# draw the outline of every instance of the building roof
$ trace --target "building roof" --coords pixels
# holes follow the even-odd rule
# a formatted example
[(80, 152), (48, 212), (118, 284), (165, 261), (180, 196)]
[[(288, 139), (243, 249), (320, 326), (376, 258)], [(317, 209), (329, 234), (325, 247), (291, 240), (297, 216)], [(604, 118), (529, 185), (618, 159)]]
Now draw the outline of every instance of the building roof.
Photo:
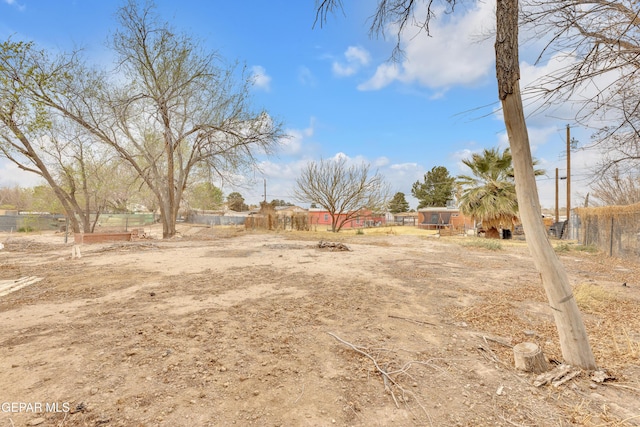
[(459, 208), (441, 207), (425, 207), (427, 208), (422, 208), (418, 209), (418, 212), (430, 212), (428, 211), (437, 212), (444, 212), (442, 211), (451, 212), (460, 212)]

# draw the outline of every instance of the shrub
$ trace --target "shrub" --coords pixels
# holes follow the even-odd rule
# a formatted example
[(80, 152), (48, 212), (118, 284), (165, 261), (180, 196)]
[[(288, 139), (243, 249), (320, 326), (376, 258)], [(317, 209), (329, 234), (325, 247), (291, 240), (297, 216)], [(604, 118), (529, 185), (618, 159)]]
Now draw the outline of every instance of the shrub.
[(482, 248), (495, 251), (502, 250), (502, 246), (499, 240), (493, 239), (476, 238), (468, 240), (462, 243), (462, 246), (471, 247)]
[(563, 243), (556, 245), (554, 249), (555, 249), (556, 253), (567, 253), (573, 251), (592, 253), (597, 253), (598, 251), (597, 247), (593, 245), (577, 245), (566, 243)]

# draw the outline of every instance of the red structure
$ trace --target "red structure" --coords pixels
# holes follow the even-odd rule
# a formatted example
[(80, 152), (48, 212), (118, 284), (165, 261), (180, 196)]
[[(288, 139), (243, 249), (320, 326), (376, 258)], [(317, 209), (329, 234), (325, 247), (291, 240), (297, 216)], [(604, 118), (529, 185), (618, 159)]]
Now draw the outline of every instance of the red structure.
[[(342, 228), (347, 229), (371, 227), (379, 226), (385, 224), (385, 215), (374, 213), (370, 211), (361, 211), (346, 221)], [(309, 223), (311, 227), (319, 226), (324, 227), (331, 231), (332, 219), (331, 214), (326, 210), (319, 208), (310, 208), (308, 212)], [(339, 216), (339, 222), (345, 219), (347, 217), (346, 213)]]

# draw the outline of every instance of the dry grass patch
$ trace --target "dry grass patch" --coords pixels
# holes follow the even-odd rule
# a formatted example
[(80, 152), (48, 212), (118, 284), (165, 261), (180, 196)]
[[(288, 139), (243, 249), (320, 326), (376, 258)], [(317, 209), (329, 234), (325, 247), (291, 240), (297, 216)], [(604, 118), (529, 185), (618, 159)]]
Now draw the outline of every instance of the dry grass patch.
[[(506, 292), (477, 292), (484, 302), (470, 307), (454, 309), (451, 313), (456, 320), (465, 322), (474, 329), (492, 335), (501, 337), (513, 344), (525, 341), (533, 341), (542, 347), (548, 358), (562, 360), (555, 324), (551, 318), (530, 315), (524, 307), (525, 301), (548, 304), (541, 285), (523, 285)], [(574, 296), (583, 315), (597, 364), (610, 370), (617, 370), (631, 363), (638, 363), (640, 355), (640, 307), (632, 301), (625, 300), (603, 287), (591, 284), (579, 284), (574, 289)], [(512, 357), (511, 350), (503, 347), (495, 350), (509, 364)]]
[(616, 368), (631, 363), (637, 363), (640, 358), (640, 320), (640, 308), (637, 303), (621, 298), (614, 292), (604, 287), (592, 284), (579, 284), (574, 289), (574, 295), (579, 307), (584, 314), (591, 315), (592, 319), (588, 322), (590, 339), (599, 363), (609, 367)]
[(464, 247), (469, 248), (478, 248), (485, 249), (493, 251), (498, 251), (503, 249), (502, 245), (500, 240), (495, 239), (475, 238), (470, 238), (462, 241), (459, 244)]
[(616, 298), (612, 293), (604, 289), (603, 287), (592, 284), (580, 284), (575, 287), (573, 291), (575, 299), (580, 309), (587, 312), (596, 313), (602, 313), (606, 311), (608, 307), (612, 305)]

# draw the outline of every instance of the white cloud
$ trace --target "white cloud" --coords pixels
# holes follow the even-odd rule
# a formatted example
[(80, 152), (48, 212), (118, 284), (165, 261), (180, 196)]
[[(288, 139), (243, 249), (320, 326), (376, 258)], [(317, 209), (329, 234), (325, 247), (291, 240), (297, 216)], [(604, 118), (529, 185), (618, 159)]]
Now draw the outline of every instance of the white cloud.
[(364, 48), (354, 46), (350, 46), (345, 53), (345, 56), (348, 62), (353, 63), (358, 63), (362, 65), (368, 65), (371, 59), (370, 54)]
[(344, 55), (346, 62), (342, 62), (334, 61), (332, 65), (333, 74), (339, 77), (347, 77), (356, 74), (362, 67), (368, 65), (371, 60), (370, 53), (361, 47), (351, 46), (345, 51)]
[(410, 163), (406, 163), (394, 164), (390, 165), (389, 169), (393, 170), (404, 171), (410, 171), (414, 170), (418, 167), (418, 163), (408, 162)]
[(464, 173), (467, 173), (468, 169), (461, 161), (471, 158), (474, 153), (482, 151), (480, 149), (476, 150), (472, 150), (467, 148), (453, 152), (451, 156), (455, 161), (457, 167), (460, 172), (464, 171)]
[(332, 157), (330, 158), (335, 161), (346, 160), (347, 162), (350, 160), (351, 160), (349, 156), (342, 152), (338, 152)]
[(266, 72), (265, 68), (261, 66), (252, 66), (252, 77), (255, 87), (266, 91), (270, 91), (271, 78)]
[(312, 117), (309, 127), (301, 130), (299, 129), (290, 129), (286, 131), (288, 138), (283, 139), (281, 142), (281, 150), (284, 154), (291, 155), (295, 155), (300, 153), (302, 149), (303, 145), (305, 139), (312, 137), (314, 133), (314, 129), (315, 119)]
[(26, 5), (18, 3), (16, 0), (4, 0), (5, 2), (6, 3), (11, 6), (15, 6), (19, 11), (23, 11), (26, 9)]
[(0, 159), (0, 187), (9, 187), (18, 186), (27, 188), (43, 184), (45, 180), (37, 174), (19, 169), (15, 164), (4, 159)]
[[(465, 10), (457, 10), (453, 15), (446, 15), (441, 10), (438, 16), (450, 18), (431, 20), (430, 31), (433, 37), (429, 37), (425, 32), (415, 27), (408, 28), (401, 36), (401, 45), (404, 50), (404, 59), (398, 64), (382, 63), (372, 78), (359, 86), (359, 90), (376, 90), (398, 81), (408, 84), (415, 83), (432, 89), (445, 88), (455, 85), (471, 85), (478, 84), (491, 75), (494, 62), (493, 40), (488, 37), (480, 41), (479, 37), (486, 34), (488, 27), (492, 29), (495, 21), (495, 1), (484, 2), (478, 1), (475, 6)], [(395, 34), (394, 29), (388, 29), (389, 33)]]
[(308, 159), (300, 159), (290, 162), (276, 162), (265, 160), (258, 165), (263, 176), (272, 180), (283, 180), (294, 181), (299, 175), (301, 170), (307, 163)]
[(398, 192), (405, 193), (406, 199), (409, 203), (411, 208), (416, 208), (418, 204), (418, 200), (411, 195), (411, 190), (414, 183), (422, 179), (427, 169), (425, 166), (417, 163), (409, 162), (405, 163), (399, 163), (391, 164), (384, 168), (380, 169), (380, 173), (385, 176), (385, 178), (390, 185), (393, 193)]
[(373, 161), (373, 166), (378, 168), (386, 166), (390, 163), (390, 161), (387, 157), (383, 156), (381, 156)]
[(369, 90), (378, 90), (386, 86), (396, 79), (401, 79), (401, 75), (402, 71), (400, 66), (395, 63), (384, 63), (379, 65), (373, 77), (364, 83), (357, 86), (358, 90), (366, 91)]
[(308, 67), (302, 66), (298, 68), (298, 80), (302, 85), (309, 86), (315, 86), (316, 84), (316, 79), (312, 72)]

